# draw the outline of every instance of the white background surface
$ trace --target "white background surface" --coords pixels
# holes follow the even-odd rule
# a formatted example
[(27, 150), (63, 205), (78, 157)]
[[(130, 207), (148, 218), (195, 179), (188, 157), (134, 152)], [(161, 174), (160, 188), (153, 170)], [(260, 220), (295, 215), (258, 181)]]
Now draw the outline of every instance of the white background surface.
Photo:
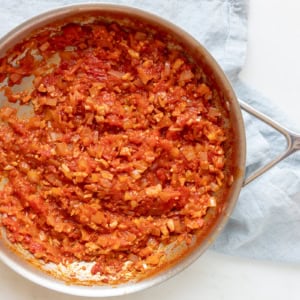
[[(300, 133), (300, 91), (299, 87), (300, 73), (300, 20), (299, 16), (300, 6), (300, 0), (250, 0), (249, 33), (248, 54), (245, 66), (241, 74), (241, 78), (276, 103), (298, 125), (298, 130)], [(192, 266), (174, 278), (161, 285), (139, 293), (118, 298), (123, 300), (182, 299), (236, 300), (261, 299), (267, 300), (300, 299), (300, 265), (292, 265), (278, 264), (274, 262), (261, 262), (229, 257), (208, 251)], [(0, 262), (0, 299), (11, 300), (53, 300), (67, 300), (80, 298), (65, 295), (50, 291), (29, 282), (13, 272)]]

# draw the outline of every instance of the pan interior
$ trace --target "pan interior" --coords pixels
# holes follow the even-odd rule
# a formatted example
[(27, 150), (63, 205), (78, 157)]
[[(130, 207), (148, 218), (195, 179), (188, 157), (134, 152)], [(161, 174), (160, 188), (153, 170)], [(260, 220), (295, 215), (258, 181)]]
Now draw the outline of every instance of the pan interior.
[[(63, 8), (50, 12), (25, 23), (10, 33), (1, 40), (0, 57), (5, 56), (8, 50), (25, 38), (41, 30), (45, 30), (46, 26), (50, 28), (73, 22), (84, 24), (91, 22), (98, 18), (102, 20), (113, 20), (121, 24), (131, 24), (137, 21), (146, 24), (154, 30), (161, 30), (172, 37), (178, 44), (196, 64), (201, 66), (214, 87), (214, 91), (223, 107), (224, 114), (228, 119), (228, 129), (229, 138), (227, 144), (228, 159), (231, 163), (226, 167), (228, 173), (232, 174), (234, 179), (230, 186), (222, 192), (218, 209), (211, 209), (207, 215), (207, 230), (197, 231), (188, 247), (184, 242), (175, 241), (163, 250), (167, 253), (165, 260), (161, 262), (160, 267), (144, 276), (139, 276), (125, 284), (119, 284), (115, 286), (105, 285), (98, 286), (99, 281), (104, 281), (100, 274), (91, 275), (91, 269), (94, 263), (84, 262), (76, 262), (69, 265), (48, 263), (38, 260), (18, 245), (10, 244), (3, 229), (0, 244), (1, 249), (0, 258), (8, 265), (22, 275), (37, 283), (52, 289), (75, 295), (88, 296), (110, 296), (130, 293), (151, 286), (176, 274), (190, 264), (206, 250), (223, 228), (234, 206), (240, 190), (243, 177), (245, 161), (245, 141), (243, 123), (239, 107), (234, 93), (222, 71), (214, 60), (202, 46), (190, 36), (175, 26), (155, 16), (132, 8), (109, 5), (82, 5)], [(33, 109), (31, 104), (20, 105), (16, 103), (9, 102), (2, 89), (0, 93), (0, 105), (12, 107), (17, 109), (19, 118), (29, 119), (33, 114)], [(28, 76), (23, 78), (21, 82), (12, 87), (13, 93), (33, 89), (34, 76)], [(59, 63), (59, 58), (55, 53), (47, 62), (54, 67)], [(4, 177), (1, 182), (2, 188), (8, 180)], [(1, 83), (0, 88), (7, 85), (7, 79)], [(34, 58), (39, 60), (38, 53)], [(64, 281), (71, 285), (65, 286)], [(20, 57), (26, 53), (19, 53)]]

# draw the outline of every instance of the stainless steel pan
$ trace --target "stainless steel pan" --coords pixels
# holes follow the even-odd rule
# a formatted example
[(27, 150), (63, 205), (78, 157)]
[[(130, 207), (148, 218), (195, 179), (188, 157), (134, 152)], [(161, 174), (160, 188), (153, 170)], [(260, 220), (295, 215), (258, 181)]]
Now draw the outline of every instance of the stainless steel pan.
[[(80, 264), (74, 265), (69, 268), (48, 264), (46, 265), (34, 259), (20, 249), (13, 248), (7, 241), (3, 232), (0, 242), (0, 259), (13, 270), (32, 281), (47, 288), (69, 294), (93, 297), (103, 297), (127, 294), (142, 290), (162, 282), (180, 272), (198, 258), (211, 244), (221, 232), (233, 210), (242, 186), (247, 184), (292, 153), (300, 149), (300, 135), (286, 129), (266, 116), (258, 112), (248, 105), (237, 98), (228, 80), (219, 66), (206, 49), (188, 34), (176, 26), (160, 18), (149, 13), (128, 7), (102, 4), (80, 4), (61, 8), (40, 15), (22, 24), (9, 33), (0, 40), (0, 57), (4, 56), (8, 50), (27, 36), (32, 32), (54, 22), (80, 15), (84, 15), (92, 13), (96, 15), (111, 13), (122, 16), (122, 18), (137, 18), (147, 23), (157, 26), (163, 30), (172, 34), (187, 49), (194, 60), (202, 65), (226, 100), (230, 113), (230, 121), (233, 125), (235, 134), (235, 142), (233, 146), (234, 159), (232, 161), (235, 179), (231, 187), (223, 210), (215, 219), (206, 235), (202, 237), (199, 243), (192, 248), (176, 249), (177, 253), (170, 254), (170, 263), (153, 275), (141, 280), (115, 286), (106, 286), (94, 284), (90, 286), (71, 284), (66, 285), (64, 281), (69, 278), (74, 271), (84, 283), (89, 276), (88, 272), (80, 271)], [(262, 168), (253, 173), (249, 177), (244, 178), (245, 169), (246, 147), (244, 123), (241, 113), (241, 108), (271, 126), (284, 135), (287, 141), (287, 148), (285, 152)], [(5, 102), (4, 96), (0, 94), (0, 106)], [(51, 269), (52, 275), (48, 274)]]

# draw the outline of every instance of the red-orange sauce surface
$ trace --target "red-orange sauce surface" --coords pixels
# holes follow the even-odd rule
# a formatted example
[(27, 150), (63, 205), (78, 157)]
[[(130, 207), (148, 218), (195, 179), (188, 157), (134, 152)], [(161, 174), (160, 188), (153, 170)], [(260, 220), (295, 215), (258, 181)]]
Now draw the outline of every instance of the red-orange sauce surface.
[[(4, 105), (0, 110), (0, 164), (1, 176), (9, 179), (0, 193), (1, 223), (10, 242), (20, 244), (37, 258), (46, 262), (69, 263), (76, 261), (94, 262), (91, 273), (107, 275), (122, 274), (122, 270), (142, 272), (146, 265), (150, 268), (159, 265), (165, 254), (161, 246), (176, 240), (190, 242), (193, 233), (203, 227), (208, 208), (217, 206), (216, 194), (224, 184), (224, 171), (225, 157), (223, 144), (226, 139), (223, 117), (214, 98), (214, 94), (200, 69), (190, 62), (182, 50), (170, 43), (164, 35), (146, 29), (142, 31), (114, 23), (97, 22), (84, 25), (70, 24), (51, 31), (43, 31), (19, 44), (4, 58), (0, 59), (0, 81), (9, 80), (1, 89), (9, 101), (33, 106), (34, 114), (29, 118), (19, 118), (15, 109)], [(34, 75), (33, 89), (15, 93), (11, 88), (29, 75)]]

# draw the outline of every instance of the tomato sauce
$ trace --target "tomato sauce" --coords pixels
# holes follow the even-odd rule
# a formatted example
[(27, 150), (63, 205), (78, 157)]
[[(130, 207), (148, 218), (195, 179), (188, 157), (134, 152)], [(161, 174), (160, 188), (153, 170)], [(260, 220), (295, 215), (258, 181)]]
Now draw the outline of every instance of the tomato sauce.
[[(46, 262), (69, 263), (76, 261), (95, 262), (91, 272), (112, 275), (130, 271), (142, 272), (146, 266), (157, 267), (165, 254), (161, 247), (175, 240), (190, 242), (192, 235), (203, 227), (208, 209), (219, 205), (215, 195), (224, 185), (225, 146), (226, 136), (222, 114), (215, 100), (213, 91), (200, 70), (192, 63), (181, 49), (173, 46), (163, 34), (146, 29), (142, 30), (119, 25), (115, 22), (95, 22), (83, 25), (72, 23), (48, 32), (41, 32), (19, 44), (4, 58), (0, 59), (0, 81), (8, 79), (8, 83), (1, 88), (10, 102), (33, 105), (34, 114), (29, 118), (19, 118), (16, 109), (4, 105), (0, 110), (0, 167), (2, 177), (9, 179), (0, 193), (0, 205), (1, 223), (10, 242), (19, 244), (37, 258)], [(33, 89), (14, 93), (11, 87), (34, 74)], [(124, 274), (123, 280), (129, 280)]]

